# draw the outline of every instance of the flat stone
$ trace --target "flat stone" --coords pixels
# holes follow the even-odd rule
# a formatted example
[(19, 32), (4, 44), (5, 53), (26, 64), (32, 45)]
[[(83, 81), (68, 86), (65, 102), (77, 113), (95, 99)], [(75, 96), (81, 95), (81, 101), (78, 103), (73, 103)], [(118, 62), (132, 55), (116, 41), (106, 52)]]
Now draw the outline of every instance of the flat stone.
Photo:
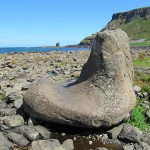
[(134, 146), (132, 145), (124, 145), (123, 148), (123, 150), (134, 150)]
[(30, 143), (23, 135), (15, 133), (16, 132), (11, 132), (7, 134), (8, 139), (14, 143), (18, 145), (23, 147), (28, 145)]
[(24, 125), (24, 120), (22, 116), (18, 115), (13, 115), (11, 116), (6, 116), (4, 120), (3, 121), (4, 124), (9, 127), (15, 127)]
[(54, 139), (49, 139), (51, 140), (42, 140), (34, 141), (32, 142), (30, 150), (65, 150), (60, 144), (58, 140)]
[(136, 97), (132, 86), (133, 68), (129, 44), (129, 39), (126, 33), (119, 29), (117, 30), (106, 30), (102, 32), (97, 33), (97, 35), (93, 42), (91, 53), (87, 62), (83, 67), (81, 74), (78, 79), (74, 82), (69, 84), (67, 83), (60, 83), (48, 80), (49, 79), (42, 79), (32, 84), (25, 94), (24, 97), (24, 108), (27, 113), (33, 118), (48, 122), (53, 122), (68, 125), (82, 127), (98, 128), (103, 127), (109, 127), (115, 125), (119, 123), (127, 117), (129, 113), (134, 107), (136, 103)]

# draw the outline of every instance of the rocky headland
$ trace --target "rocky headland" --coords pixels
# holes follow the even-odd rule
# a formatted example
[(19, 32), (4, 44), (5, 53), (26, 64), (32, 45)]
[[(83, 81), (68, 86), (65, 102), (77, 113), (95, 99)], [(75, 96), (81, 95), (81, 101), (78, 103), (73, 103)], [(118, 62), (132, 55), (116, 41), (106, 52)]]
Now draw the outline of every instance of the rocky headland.
[[(145, 43), (143, 44), (150, 45), (149, 43), (150, 33), (149, 35), (150, 29), (150, 7), (145, 7), (143, 8), (139, 8), (125, 12), (121, 12), (113, 14), (112, 17), (111, 21), (107, 23), (107, 25), (100, 31), (108, 30), (106, 29), (112, 30), (120, 28), (125, 31), (128, 35), (131, 41), (133, 40), (138, 43), (139, 41), (139, 40), (143, 42), (145, 41)], [(80, 43), (80, 45), (86, 45), (90, 46), (92, 44), (92, 40), (95, 38), (96, 34), (97, 33), (95, 33), (90, 36), (85, 37)]]

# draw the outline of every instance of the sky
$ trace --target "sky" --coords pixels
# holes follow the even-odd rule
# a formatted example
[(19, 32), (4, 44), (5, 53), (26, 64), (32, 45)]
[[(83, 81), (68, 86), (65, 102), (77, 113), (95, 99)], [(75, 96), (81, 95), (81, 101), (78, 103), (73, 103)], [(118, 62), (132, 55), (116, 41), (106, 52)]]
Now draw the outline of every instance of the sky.
[(0, 47), (19, 47), (42, 46), (52, 46), (59, 42), (61, 46), (73, 44), (78, 44), (83, 38), (99, 31), (111, 20), (113, 13), (122, 12), (130, 10), (137, 8), (150, 6), (150, 0), (0, 0)]

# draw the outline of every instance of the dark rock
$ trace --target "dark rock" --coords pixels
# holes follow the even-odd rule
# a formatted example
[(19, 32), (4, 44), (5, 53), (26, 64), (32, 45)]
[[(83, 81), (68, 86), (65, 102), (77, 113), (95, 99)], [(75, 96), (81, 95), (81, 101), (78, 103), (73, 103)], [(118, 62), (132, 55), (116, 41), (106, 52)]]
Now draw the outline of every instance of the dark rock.
[(135, 106), (136, 100), (132, 85), (132, 81), (133, 69), (129, 45), (129, 40), (126, 33), (120, 30), (115, 30), (111, 31), (109, 30), (102, 32), (98, 33), (93, 44), (91, 53), (87, 62), (83, 68), (80, 76), (77, 81), (68, 85), (61, 84), (45, 79), (40, 80), (32, 85), (26, 93), (24, 97), (24, 106), (25, 110), (31, 117), (45, 121), (52, 122), (69, 125), (83, 127), (109, 127), (113, 125), (117, 124), (123, 120)]
[(118, 138), (118, 136), (120, 133), (123, 127), (122, 123), (120, 126), (115, 127), (112, 129), (108, 131), (107, 132), (107, 133), (109, 137), (109, 138), (116, 139)]
[(146, 113), (146, 115), (148, 119), (148, 120), (150, 124), (150, 108)]
[(139, 129), (130, 125), (126, 124), (125, 125), (124, 123), (123, 128), (120, 134), (119, 135), (119, 139), (125, 142), (132, 142), (139, 143), (141, 140), (143, 134), (142, 133)]

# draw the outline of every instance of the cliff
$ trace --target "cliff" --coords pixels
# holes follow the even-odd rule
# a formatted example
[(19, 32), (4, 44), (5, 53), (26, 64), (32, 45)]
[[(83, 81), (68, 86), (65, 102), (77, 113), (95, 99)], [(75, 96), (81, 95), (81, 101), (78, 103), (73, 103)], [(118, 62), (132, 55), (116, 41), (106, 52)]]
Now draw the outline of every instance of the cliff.
[[(125, 12), (117, 13), (113, 14), (111, 21), (101, 30), (105, 30), (108, 29), (113, 30), (119, 28), (123, 29), (128, 35), (129, 36), (131, 40), (135, 40), (142, 39), (149, 40), (150, 38), (150, 7), (146, 7), (144, 8), (140, 8)], [(91, 43), (91, 42), (96, 35), (96, 34), (91, 35), (93, 36), (89, 36), (83, 39), (80, 43), (80, 45), (86, 45), (86, 44), (90, 45)]]

